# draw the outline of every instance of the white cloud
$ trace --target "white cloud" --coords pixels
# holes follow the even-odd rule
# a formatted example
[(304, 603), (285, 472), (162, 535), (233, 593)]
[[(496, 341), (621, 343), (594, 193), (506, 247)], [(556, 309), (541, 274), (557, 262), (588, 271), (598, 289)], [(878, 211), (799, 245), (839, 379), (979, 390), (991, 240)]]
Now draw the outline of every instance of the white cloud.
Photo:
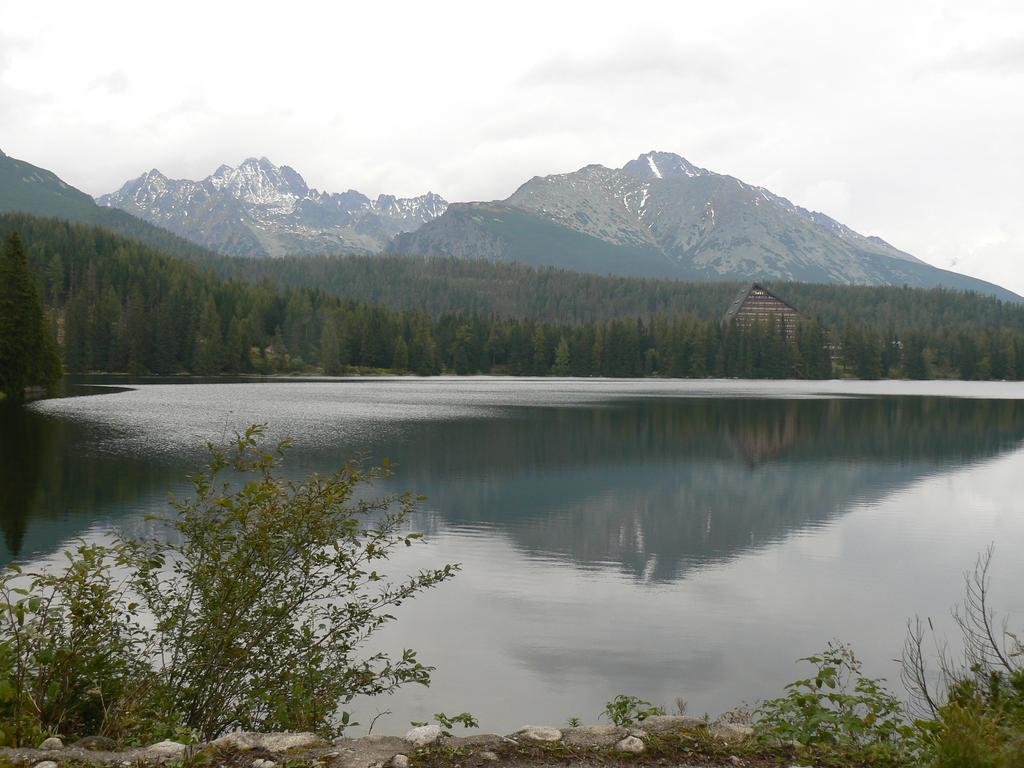
[(504, 198), (530, 176), (572, 170), (592, 161), (617, 166), (651, 148), (674, 151), (703, 166), (759, 184), (941, 266), (949, 265), (1024, 292), (1024, 234), (1014, 225), (1024, 207), (1024, 187), (1016, 176), (1024, 165), (1023, 41), (1007, 31), (1024, 28), (1024, 7), (1016, 3), (760, 2), (745, 0), (707, 4), (656, 2), (635, 6), (609, 2), (542, 3), (531, 0), (500, 8), (484, 3), (201, 3), (190, 0), (169, 6), (123, 2), (105, 3), (102, 10), (74, 2), (4, 4), (0, 16), (0, 149), (53, 170), (93, 195), (106, 192), (153, 166), (172, 176), (198, 177), (254, 154), (294, 166), (317, 188), (415, 194), (430, 189), (455, 200)]

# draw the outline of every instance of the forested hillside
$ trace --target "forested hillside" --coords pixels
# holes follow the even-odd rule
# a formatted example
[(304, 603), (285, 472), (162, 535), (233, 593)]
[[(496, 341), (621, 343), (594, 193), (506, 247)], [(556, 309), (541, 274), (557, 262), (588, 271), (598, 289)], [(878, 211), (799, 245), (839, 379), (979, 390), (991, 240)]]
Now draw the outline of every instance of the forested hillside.
[[(298, 270), (300, 260), (281, 261), (278, 270), (222, 277), (192, 261), (178, 259), (100, 228), (22, 215), (0, 215), (0, 237), (19, 232), (55, 328), (67, 369), (167, 373), (265, 373), (299, 371), (393, 370), (427, 374), (505, 373), (515, 375), (828, 377), (832, 375), (991, 378), (1024, 378), (1024, 320), (1019, 306), (947, 292), (784, 285), (809, 318), (790, 345), (780, 327), (755, 327), (747, 332), (719, 320), (736, 286), (608, 279), (549, 270), (536, 272), (519, 267), (422, 261), (388, 281), (372, 259), (309, 261), (322, 272)], [(361, 302), (330, 293), (364, 291)]]
[[(605, 321), (613, 318), (691, 315), (703, 320), (720, 320), (742, 284), (737, 282), (692, 282), (593, 275), (552, 268), (535, 268), (516, 263), (424, 257), (370, 256), (294, 257), (269, 260), (219, 258), (208, 262), (222, 276), (272, 281), (295, 286), (314, 287), (348, 299), (381, 303), (396, 309), (418, 308), (430, 314), (454, 311), (574, 324)], [(963, 331), (997, 328), (1024, 330), (1024, 304), (1005, 301), (986, 295), (941, 288), (925, 289), (879, 286), (855, 286), (776, 282), (769, 284), (805, 314), (832, 328), (852, 324), (870, 324), (897, 334), (907, 329)]]
[(172, 255), (194, 258), (204, 258), (213, 254), (203, 248), (121, 210), (98, 206), (89, 195), (68, 184), (52, 172), (6, 155), (0, 150), (0, 213), (23, 213), (39, 216), (54, 216), (77, 223), (98, 225), (124, 236), (138, 240)]

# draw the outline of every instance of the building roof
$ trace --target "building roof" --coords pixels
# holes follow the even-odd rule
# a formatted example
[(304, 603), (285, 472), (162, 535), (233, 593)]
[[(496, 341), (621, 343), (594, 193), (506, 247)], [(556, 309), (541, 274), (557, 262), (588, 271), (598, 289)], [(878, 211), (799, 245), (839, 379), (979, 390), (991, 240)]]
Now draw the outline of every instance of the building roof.
[(802, 314), (794, 306), (760, 283), (754, 282), (743, 287), (739, 292), (726, 312), (724, 318), (725, 322), (734, 318), (752, 291), (759, 289), (798, 314)]

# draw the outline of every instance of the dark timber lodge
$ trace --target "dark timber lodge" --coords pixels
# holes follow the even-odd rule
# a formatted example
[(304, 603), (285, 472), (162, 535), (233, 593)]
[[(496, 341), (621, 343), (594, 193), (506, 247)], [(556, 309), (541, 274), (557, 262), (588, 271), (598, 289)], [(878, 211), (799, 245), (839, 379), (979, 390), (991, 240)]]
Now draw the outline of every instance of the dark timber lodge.
[(752, 283), (741, 290), (730, 306), (724, 317), (726, 323), (734, 320), (739, 327), (748, 328), (758, 322), (768, 327), (772, 322), (780, 321), (784, 327), (787, 338), (791, 340), (795, 337), (797, 324), (803, 319), (803, 315), (793, 306), (760, 284)]

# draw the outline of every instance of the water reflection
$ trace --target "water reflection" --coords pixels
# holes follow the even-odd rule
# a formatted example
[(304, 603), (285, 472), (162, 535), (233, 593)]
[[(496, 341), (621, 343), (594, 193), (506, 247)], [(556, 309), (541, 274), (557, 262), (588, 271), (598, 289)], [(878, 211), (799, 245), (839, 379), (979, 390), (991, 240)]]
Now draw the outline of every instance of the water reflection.
[(427, 494), (445, 524), (480, 525), (506, 532), (528, 553), (554, 555), (591, 568), (612, 564), (637, 577), (657, 582), (678, 578), (686, 568), (776, 540), (794, 530), (817, 525), (857, 503), (874, 501), (922, 477), (1011, 450), (1024, 439), (1024, 404), (1017, 401), (974, 401), (934, 398), (821, 400), (664, 400), (624, 402), (601, 408), (525, 410), (510, 417), (479, 422), (418, 425), (408, 431), (396, 453), (403, 458), (402, 481)]
[[(298, 443), (291, 472), (328, 471), (357, 450), (398, 460), (401, 470), (394, 484), (428, 495), (433, 514), (418, 522), (442, 527), (475, 527), (508, 537), (526, 554), (565, 560), (583, 568), (615, 568), (638, 579), (663, 583), (680, 577), (688, 568), (773, 542), (796, 530), (814, 527), (861, 502), (876, 500), (923, 477), (1010, 451), (1024, 439), (1024, 402), (927, 397), (804, 399), (683, 398), (615, 399), (581, 405), (513, 406), (493, 396), (486, 417), (459, 415), (384, 424), (361, 412), (362, 427), (345, 431), (350, 412), (320, 408), (317, 430), (336, 430), (338, 438)], [(49, 551), (94, 525), (137, 523), (144, 513), (165, 509), (167, 489), (183, 489), (185, 476), (201, 459), (201, 453), (147, 455), (118, 440), (136, 428), (128, 417), (118, 421), (119, 395), (85, 399), (85, 416), (70, 419), (49, 415), (47, 410), (5, 410), (0, 416), (0, 511), (7, 558)], [(290, 420), (284, 404), (302, 398), (306, 385), (262, 385), (274, 394), (236, 417), (243, 421), (270, 421), (280, 433), (302, 433), (307, 424)], [(203, 414), (210, 387), (164, 387), (159, 394), (163, 407)], [(398, 404), (399, 395), (377, 392), (381, 412)], [(169, 433), (194, 428), (169, 421), (160, 427)], [(89, 399), (99, 412), (101, 399), (104, 419), (89, 419)]]

